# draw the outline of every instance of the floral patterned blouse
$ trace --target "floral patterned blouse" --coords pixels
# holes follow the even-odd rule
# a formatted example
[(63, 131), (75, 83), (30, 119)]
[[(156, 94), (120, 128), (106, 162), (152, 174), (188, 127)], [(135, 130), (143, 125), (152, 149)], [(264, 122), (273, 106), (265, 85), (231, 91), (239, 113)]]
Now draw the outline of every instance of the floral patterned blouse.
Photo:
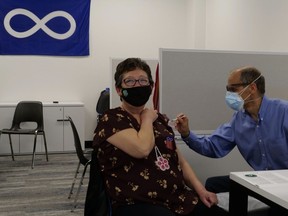
[(198, 202), (198, 197), (195, 191), (187, 187), (184, 182), (183, 174), (178, 161), (178, 156), (176, 152), (176, 147), (173, 130), (168, 125), (163, 115), (159, 114), (157, 119), (153, 124), (155, 139), (155, 147), (146, 158), (141, 159), (133, 158), (118, 148), (107, 142), (107, 138), (118, 132), (129, 128), (133, 128), (139, 131), (141, 127), (134, 117), (120, 107), (106, 111), (100, 120), (95, 131), (93, 146), (97, 153), (98, 160), (103, 173), (106, 189), (112, 201), (112, 205), (115, 209), (116, 206), (145, 202), (165, 206), (177, 214), (186, 214), (190, 213)]

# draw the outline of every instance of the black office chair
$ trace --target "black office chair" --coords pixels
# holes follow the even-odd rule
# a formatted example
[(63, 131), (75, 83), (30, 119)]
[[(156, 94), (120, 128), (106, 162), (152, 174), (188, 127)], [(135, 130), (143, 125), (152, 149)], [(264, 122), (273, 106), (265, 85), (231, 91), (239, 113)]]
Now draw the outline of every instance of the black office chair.
[(110, 92), (109, 88), (104, 89), (106, 90), (102, 90), (99, 97), (96, 105), (97, 121), (97, 123), (105, 111), (109, 109), (110, 107)]
[[(71, 196), (73, 193), (74, 186), (76, 182), (80, 167), (81, 163), (84, 167), (84, 171), (83, 169), (81, 180), (80, 180), (76, 195), (75, 196), (74, 201), (74, 205), (72, 211), (77, 207), (77, 201), (81, 187), (81, 186), (83, 183), (84, 178), (88, 165), (90, 165), (91, 161), (90, 159), (86, 158), (83, 150), (81, 144), (78, 132), (77, 131), (76, 127), (71, 117), (68, 116), (67, 118), (71, 125), (74, 138), (74, 143), (78, 159), (79, 159), (79, 161), (74, 177), (71, 187), (70, 192), (68, 198), (69, 200), (71, 197)], [(90, 153), (91, 155), (91, 152)]]
[(111, 204), (109, 197), (106, 191), (102, 175), (98, 161), (97, 156), (95, 151), (93, 151), (92, 154), (90, 169), (90, 174), (88, 187), (86, 197), (84, 212), (84, 216), (110, 216), (112, 215), (112, 211)]
[[(31, 166), (33, 170), (34, 166), (34, 161), (36, 148), (37, 138), (38, 135), (43, 135), (46, 157), (47, 162), (48, 160), (48, 155), (46, 139), (44, 128), (43, 111), (43, 107), (42, 102), (38, 101), (22, 101), (17, 104), (17, 105), (15, 110), (11, 128), (9, 129), (2, 129), (0, 132), (0, 137), (2, 133), (3, 134), (7, 134), (9, 135), (9, 139), (12, 157), (13, 161), (15, 160), (12, 142), (11, 135), (19, 135), (23, 134), (34, 135), (34, 141), (32, 161), (32, 165)], [(20, 127), (26, 122), (33, 122), (37, 124), (36, 128), (26, 128)]]

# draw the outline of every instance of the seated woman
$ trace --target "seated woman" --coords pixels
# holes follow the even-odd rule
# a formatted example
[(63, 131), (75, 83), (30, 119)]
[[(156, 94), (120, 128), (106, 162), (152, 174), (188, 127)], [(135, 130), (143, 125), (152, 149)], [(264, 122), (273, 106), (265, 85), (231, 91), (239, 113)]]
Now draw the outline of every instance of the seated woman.
[(213, 211), (213, 206), (217, 204), (217, 198), (215, 194), (207, 191), (198, 179), (190, 166), (177, 149), (172, 128), (168, 126), (166, 119), (154, 109), (144, 108), (151, 94), (154, 84), (150, 69), (146, 62), (138, 58), (129, 58), (118, 64), (114, 78), (115, 78), (115, 86), (118, 94), (122, 102), (122, 106), (106, 111), (102, 116), (95, 130), (95, 134), (93, 144), (104, 178), (105, 186), (111, 200), (113, 215), (120, 216), (134, 215), (141, 216), (147, 215), (151, 216), (200, 215), (222, 215)]

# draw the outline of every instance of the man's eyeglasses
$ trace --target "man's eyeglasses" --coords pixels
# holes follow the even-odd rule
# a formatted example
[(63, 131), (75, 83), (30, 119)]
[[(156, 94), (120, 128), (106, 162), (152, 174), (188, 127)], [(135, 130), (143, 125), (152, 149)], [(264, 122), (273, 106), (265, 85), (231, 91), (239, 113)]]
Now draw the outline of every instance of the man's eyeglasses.
[(124, 85), (126, 85), (130, 87), (134, 87), (136, 84), (138, 82), (140, 86), (145, 86), (149, 85), (149, 79), (145, 78), (135, 79), (131, 78), (127, 78), (122, 81), (126, 84)]
[(226, 90), (232, 92), (236, 92), (238, 87), (243, 86), (247, 86), (251, 83), (238, 83), (234, 84), (231, 84), (226, 86)]

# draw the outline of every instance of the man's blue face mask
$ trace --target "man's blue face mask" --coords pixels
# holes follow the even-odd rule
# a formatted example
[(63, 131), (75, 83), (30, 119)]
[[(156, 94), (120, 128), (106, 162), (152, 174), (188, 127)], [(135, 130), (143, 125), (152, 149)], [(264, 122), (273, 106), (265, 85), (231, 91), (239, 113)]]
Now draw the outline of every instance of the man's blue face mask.
[(240, 95), (236, 92), (232, 92), (228, 91), (226, 93), (225, 99), (227, 106), (236, 111), (238, 111), (242, 110), (244, 105), (244, 101)]

